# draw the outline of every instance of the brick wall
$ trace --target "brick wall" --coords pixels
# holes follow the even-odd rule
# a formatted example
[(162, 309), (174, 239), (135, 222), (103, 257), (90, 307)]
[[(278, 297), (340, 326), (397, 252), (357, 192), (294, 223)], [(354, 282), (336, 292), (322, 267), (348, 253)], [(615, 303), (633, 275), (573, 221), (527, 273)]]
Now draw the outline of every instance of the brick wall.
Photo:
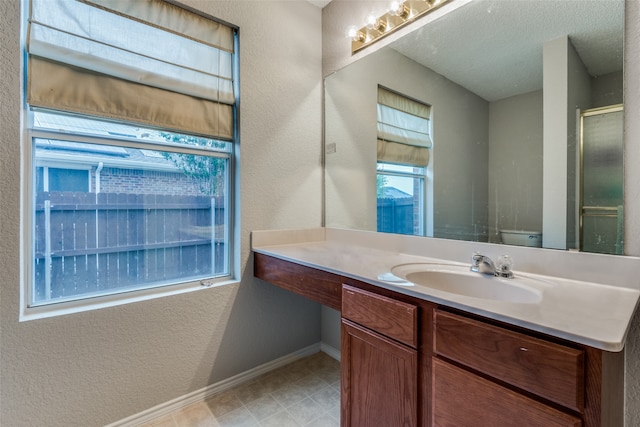
[[(205, 195), (201, 189), (201, 182), (194, 178), (189, 177), (180, 172), (173, 173), (169, 172), (152, 171), (136, 169), (104, 168), (100, 174), (100, 192), (127, 194), (148, 194), (181, 195), (198, 196)], [(92, 171), (92, 185), (91, 192), (96, 192), (95, 167)]]

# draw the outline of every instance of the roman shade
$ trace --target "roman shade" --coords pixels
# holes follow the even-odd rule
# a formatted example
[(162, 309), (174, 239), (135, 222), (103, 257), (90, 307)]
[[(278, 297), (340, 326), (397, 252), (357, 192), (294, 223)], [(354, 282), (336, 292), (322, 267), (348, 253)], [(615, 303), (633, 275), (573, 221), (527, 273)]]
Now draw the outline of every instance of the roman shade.
[(378, 161), (399, 164), (419, 166), (423, 167), (428, 165), (429, 153), (432, 143), (430, 132), (430, 106), (419, 102), (382, 87), (378, 87), (378, 94), (377, 115), (378, 119), (377, 130), (377, 155)]
[(233, 74), (234, 30), (230, 27), (160, 0), (32, 0), (27, 41), (28, 69), (27, 103), (33, 106), (114, 119), (226, 140), (233, 140), (234, 106), (235, 100)]

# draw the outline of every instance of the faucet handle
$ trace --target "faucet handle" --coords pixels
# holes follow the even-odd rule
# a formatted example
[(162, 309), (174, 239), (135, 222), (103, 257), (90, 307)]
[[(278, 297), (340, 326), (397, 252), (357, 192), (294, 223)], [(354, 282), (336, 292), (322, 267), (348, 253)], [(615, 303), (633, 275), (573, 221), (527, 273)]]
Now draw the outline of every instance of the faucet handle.
[(481, 256), (479, 252), (474, 252), (474, 253), (471, 258), (472, 262), (472, 265), (470, 266), (470, 270), (474, 272), (479, 272), (479, 266), (482, 259), (482, 254)]
[(497, 259), (496, 264), (496, 273), (501, 277), (509, 278), (513, 277), (512, 266), (513, 268), (513, 262), (512, 258), (508, 255), (502, 255)]

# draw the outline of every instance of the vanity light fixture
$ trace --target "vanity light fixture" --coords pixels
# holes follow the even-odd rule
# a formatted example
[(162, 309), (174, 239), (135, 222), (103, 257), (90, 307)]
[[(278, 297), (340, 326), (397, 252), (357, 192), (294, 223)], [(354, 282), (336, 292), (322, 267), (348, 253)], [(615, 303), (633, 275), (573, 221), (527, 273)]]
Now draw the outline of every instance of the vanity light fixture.
[(427, 14), (452, 0), (412, 0), (400, 1), (396, 0), (391, 3), (386, 13), (379, 17), (371, 15), (367, 18), (366, 23), (362, 28), (358, 29), (354, 26), (349, 28), (348, 32), (348, 36), (351, 40), (352, 46), (352, 53), (356, 52), (407, 24), (414, 21), (418, 18)]

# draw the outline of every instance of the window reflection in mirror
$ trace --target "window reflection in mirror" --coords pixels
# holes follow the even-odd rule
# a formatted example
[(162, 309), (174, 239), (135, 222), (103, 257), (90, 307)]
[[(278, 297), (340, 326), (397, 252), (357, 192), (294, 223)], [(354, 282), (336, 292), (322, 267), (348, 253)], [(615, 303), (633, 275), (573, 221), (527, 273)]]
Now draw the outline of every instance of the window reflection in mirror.
[[(501, 230), (523, 230), (541, 232), (544, 247), (563, 249), (580, 249), (580, 206), (579, 121), (580, 111), (622, 103), (622, 42), (625, 1), (577, 2), (524, 0), (517, 2), (478, 0), (463, 6), (443, 17), (411, 32), (381, 48), (375, 47), (366, 55), (325, 79), (325, 143), (334, 150), (326, 155), (326, 226), (371, 230), (378, 229), (376, 188), (371, 184), (377, 179), (379, 158), (376, 153), (376, 117), (377, 91), (380, 86), (432, 106), (430, 117), (435, 144), (429, 151), (429, 162), (425, 172), (426, 236), (493, 243), (501, 243)], [(565, 95), (561, 106), (554, 102)]]

